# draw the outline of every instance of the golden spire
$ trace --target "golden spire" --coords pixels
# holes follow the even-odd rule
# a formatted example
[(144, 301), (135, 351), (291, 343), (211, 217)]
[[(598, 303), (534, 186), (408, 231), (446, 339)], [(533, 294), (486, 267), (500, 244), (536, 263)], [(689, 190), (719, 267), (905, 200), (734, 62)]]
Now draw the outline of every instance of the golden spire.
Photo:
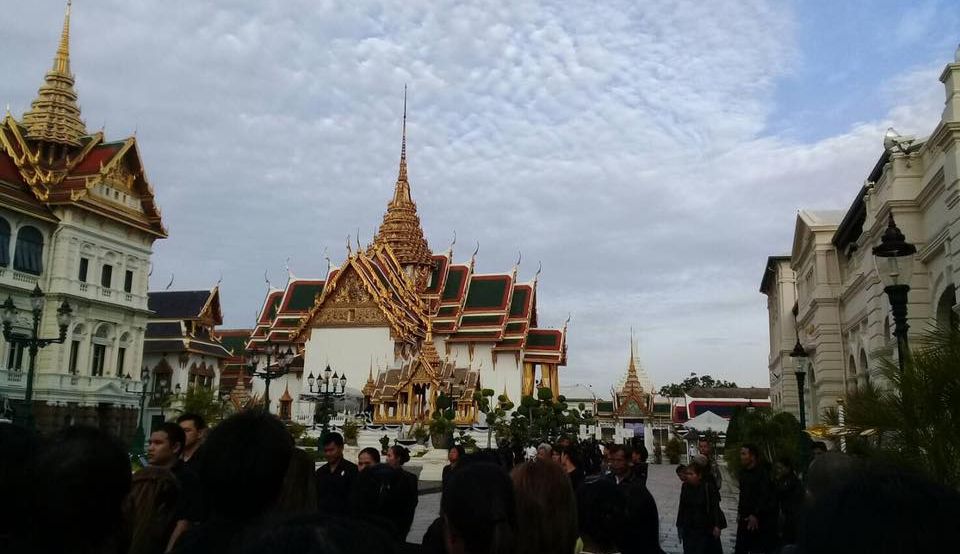
[(623, 397), (633, 393), (642, 393), (643, 389), (639, 379), (638, 370), (636, 364), (634, 340), (634, 335), (632, 327), (631, 329), (630, 352), (630, 359), (628, 369), (627, 376), (620, 393)]
[(374, 242), (388, 244), (401, 265), (432, 266), (432, 254), (424, 237), (415, 203), (413, 202), (407, 175), (406, 148), (406, 88), (405, 86), (400, 164), (393, 198), (390, 202)]
[(64, 22), (61, 36), (51, 70), (46, 74), (44, 83), (39, 89), (37, 98), (32, 102), (31, 107), (23, 116), (22, 124), (27, 130), (27, 137), (31, 139), (74, 146), (81, 146), (80, 138), (87, 135), (85, 125), (80, 118), (80, 110), (77, 104), (77, 95), (74, 89), (74, 78), (70, 71), (69, 50), (69, 38), (71, 7), (71, 1), (67, 0)]

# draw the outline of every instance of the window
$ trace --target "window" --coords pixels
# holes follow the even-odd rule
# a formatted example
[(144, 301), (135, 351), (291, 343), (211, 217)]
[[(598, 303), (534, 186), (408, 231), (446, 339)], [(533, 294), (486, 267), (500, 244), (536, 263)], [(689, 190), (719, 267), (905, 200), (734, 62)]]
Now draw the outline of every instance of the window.
[(38, 275), (42, 272), (43, 237), (39, 230), (31, 226), (25, 226), (19, 230), (17, 236), (15, 253), (14, 254), (14, 269), (23, 272)]
[(104, 368), (106, 353), (106, 346), (101, 344), (93, 344), (93, 356), (91, 370), (91, 374), (94, 376), (102, 376)]
[(116, 373), (117, 377), (122, 377), (124, 374), (124, 370), (125, 354), (126, 348), (120, 347), (118, 350)]
[(81, 257), (80, 260), (78, 275), (78, 280), (86, 284), (88, 274), (89, 260), (88, 258)]
[(80, 341), (78, 340), (72, 340), (71, 343), (69, 357), (69, 372), (73, 374), (77, 374), (77, 369)]
[(280, 403), (280, 419), (285, 420), (291, 420), (291, 415), (292, 401), (288, 400), (281, 400)]
[(10, 224), (3, 218), (0, 218), (0, 266), (4, 267), (8, 266), (10, 261), (9, 256), (9, 246), (11, 234)]
[(124, 292), (128, 293), (132, 293), (133, 281), (133, 270), (126, 270), (125, 274), (124, 285)]
[(109, 289), (112, 283), (112, 266), (106, 264), (102, 266), (101, 275), (101, 287)]
[(23, 366), (23, 361), (25, 350), (23, 343), (10, 343), (7, 367), (12, 370), (21, 370)]

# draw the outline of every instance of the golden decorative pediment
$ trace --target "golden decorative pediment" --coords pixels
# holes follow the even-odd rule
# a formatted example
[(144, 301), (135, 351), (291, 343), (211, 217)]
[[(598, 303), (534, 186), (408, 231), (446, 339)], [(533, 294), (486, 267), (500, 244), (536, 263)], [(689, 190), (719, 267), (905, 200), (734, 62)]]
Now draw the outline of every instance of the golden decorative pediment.
[(336, 288), (320, 308), (314, 320), (314, 327), (327, 327), (342, 326), (346, 327), (383, 326), (389, 325), (389, 321), (373, 297), (369, 293), (359, 277), (353, 270), (337, 281)]
[(102, 180), (105, 184), (113, 188), (129, 194), (132, 192), (136, 176), (124, 163), (118, 163), (103, 175)]

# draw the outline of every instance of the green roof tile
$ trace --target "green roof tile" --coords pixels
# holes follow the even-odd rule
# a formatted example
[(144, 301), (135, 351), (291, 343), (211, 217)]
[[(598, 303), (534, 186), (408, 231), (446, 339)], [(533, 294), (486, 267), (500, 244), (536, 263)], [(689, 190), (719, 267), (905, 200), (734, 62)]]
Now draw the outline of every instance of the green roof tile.
[(498, 308), (502, 305), (508, 284), (508, 278), (486, 279), (482, 279), (474, 277), (471, 281), (465, 307), (467, 309)]

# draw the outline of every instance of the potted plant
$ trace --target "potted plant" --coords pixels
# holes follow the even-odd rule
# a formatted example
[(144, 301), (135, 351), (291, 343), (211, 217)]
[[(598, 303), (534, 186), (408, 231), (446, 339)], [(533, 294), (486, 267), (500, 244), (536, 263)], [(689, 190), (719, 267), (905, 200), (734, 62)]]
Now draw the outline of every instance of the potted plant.
[(354, 419), (347, 419), (342, 428), (343, 436), (347, 445), (352, 446), (357, 446), (359, 426)]
[(422, 424), (418, 424), (413, 428), (412, 435), (418, 445), (425, 445), (427, 441), (430, 437), (430, 430), (425, 426), (421, 423)]
[(429, 427), (431, 438), (431, 442), (434, 448), (441, 449), (448, 449), (452, 443), (452, 435), (455, 428), (454, 420), (455, 414), (452, 408), (452, 402), (451, 398), (442, 392), (437, 398), (435, 402), (435, 409)]
[(666, 443), (665, 452), (668, 458), (670, 464), (679, 464), (682, 452), (683, 452), (683, 444), (677, 437), (673, 437)]
[(389, 436), (385, 435), (378, 440), (381, 445), (381, 454), (387, 454), (390, 442)]

